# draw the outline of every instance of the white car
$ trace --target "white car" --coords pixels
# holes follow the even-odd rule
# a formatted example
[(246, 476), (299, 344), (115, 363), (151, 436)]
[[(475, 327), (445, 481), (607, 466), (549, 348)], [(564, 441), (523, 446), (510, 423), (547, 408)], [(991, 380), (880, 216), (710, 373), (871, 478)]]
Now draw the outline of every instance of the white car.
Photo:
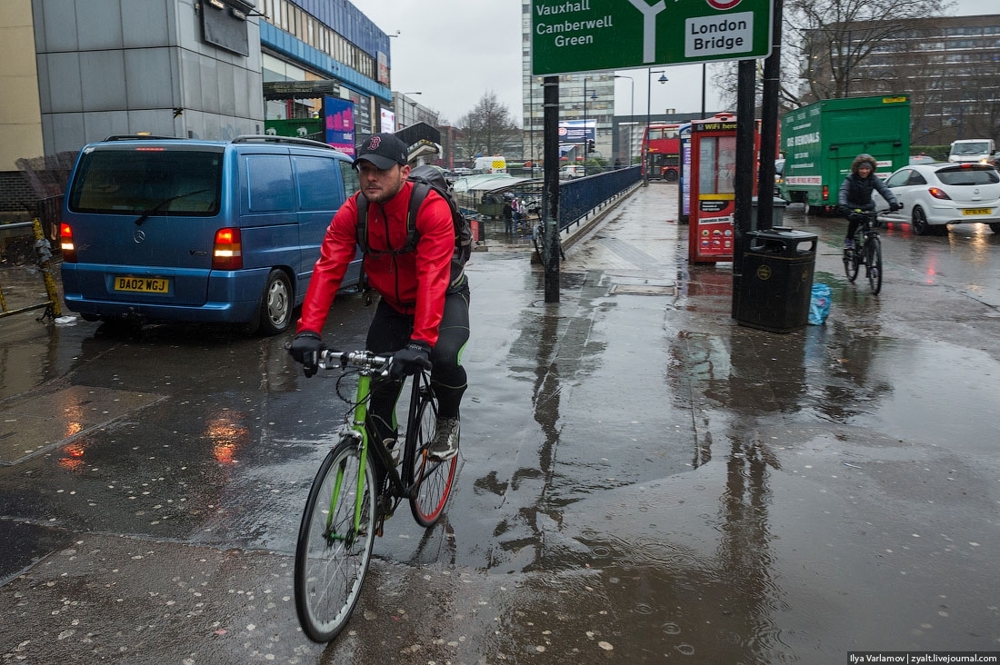
[(584, 165), (579, 165), (572, 164), (568, 165), (564, 165), (560, 168), (559, 175), (559, 179), (571, 179), (583, 177), (586, 175)]
[[(882, 215), (881, 219), (911, 223), (915, 235), (946, 234), (948, 224), (971, 223), (987, 223), (993, 232), (1000, 234), (1000, 175), (994, 166), (976, 163), (912, 164), (899, 169), (889, 176), (885, 183), (903, 206), (902, 210)], [(878, 209), (887, 208), (887, 203), (876, 193), (872, 193)]]

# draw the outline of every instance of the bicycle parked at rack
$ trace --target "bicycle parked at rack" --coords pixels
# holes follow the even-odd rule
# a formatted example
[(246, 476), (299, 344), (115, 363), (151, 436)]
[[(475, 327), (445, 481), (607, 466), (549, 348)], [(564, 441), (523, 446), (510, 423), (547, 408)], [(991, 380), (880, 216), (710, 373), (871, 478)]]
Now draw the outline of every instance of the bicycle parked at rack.
[[(439, 463), (429, 457), (427, 448), (435, 432), (437, 405), (427, 370), (413, 375), (404, 440), (390, 450), (378, 438), (368, 416), (372, 377), (387, 376), (392, 359), (366, 351), (340, 352), (327, 350), (320, 353), (319, 368), (345, 370), (337, 380), (337, 395), (350, 405), (336, 443), (324, 459), (310, 489), (298, 535), (295, 558), (294, 583), (296, 609), (301, 626), (309, 638), (317, 642), (329, 642), (343, 630), (356, 606), (371, 559), (375, 535), (381, 536), (384, 522), (404, 499), (408, 501), (413, 516), (419, 525), (430, 528), (440, 520), (452, 489), (457, 469), (457, 456)], [(354, 400), (340, 394), (341, 381), (355, 373), (359, 379)]]
[(877, 229), (879, 225), (878, 216), (890, 212), (890, 209), (866, 211), (856, 208), (849, 213), (849, 217), (856, 217), (860, 223), (853, 239), (853, 247), (845, 248), (843, 260), (846, 274), (849, 281), (854, 282), (859, 272), (861, 266), (865, 266), (865, 274), (873, 293), (877, 295), (881, 291), (883, 276), (883, 266), (880, 236)]
[[(548, 267), (548, 252), (545, 243), (545, 221), (540, 217), (538, 221), (532, 228), (532, 240), (536, 254), (543, 267)], [(560, 233), (556, 230), (553, 240), (557, 245), (556, 250), (559, 254), (560, 260), (565, 260), (566, 257), (562, 247)]]

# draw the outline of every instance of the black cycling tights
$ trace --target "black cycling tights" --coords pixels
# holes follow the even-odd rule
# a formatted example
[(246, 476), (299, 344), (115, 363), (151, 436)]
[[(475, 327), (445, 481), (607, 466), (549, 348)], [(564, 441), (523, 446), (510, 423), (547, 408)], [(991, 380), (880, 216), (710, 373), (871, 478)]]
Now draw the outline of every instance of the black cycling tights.
[[(443, 315), (439, 328), (439, 337), (431, 355), (432, 364), (431, 382), (438, 400), (438, 417), (458, 417), (461, 400), (467, 386), (466, 370), (461, 364), (461, 353), (470, 336), (469, 302), (470, 294), (467, 284), (455, 292), (446, 295)], [(380, 300), (367, 335), (367, 348), (376, 353), (384, 355), (403, 348), (409, 341), (413, 326), (413, 317), (396, 311), (384, 301)], [(378, 378), (372, 382), (371, 413), (378, 429), (377, 434), (380, 438), (396, 437), (392, 426), (393, 410), (400, 394), (402, 383)]]

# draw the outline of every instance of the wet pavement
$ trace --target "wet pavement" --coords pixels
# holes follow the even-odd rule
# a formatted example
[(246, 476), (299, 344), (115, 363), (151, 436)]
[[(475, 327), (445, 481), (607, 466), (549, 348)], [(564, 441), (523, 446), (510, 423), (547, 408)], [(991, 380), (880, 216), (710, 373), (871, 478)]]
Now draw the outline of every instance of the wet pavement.
[[(731, 317), (731, 265), (688, 266), (687, 226), (676, 224), (676, 186), (654, 185), (637, 191), (567, 251), (559, 304), (545, 304), (542, 271), (529, 262), (528, 244), (492, 242), (471, 261), (473, 337), (463, 359), (469, 369), (459, 480), (445, 521), (425, 533), (400, 509), (376, 544), (374, 565), (349, 630), (328, 647), (310, 643), (297, 627), (291, 585), (292, 552), (304, 497), (343, 407), (335, 395), (335, 373), (304, 380), (281, 347), (287, 337), (260, 340), (197, 327), (153, 326), (136, 335), (89, 323), (42, 325), (30, 314), (0, 320), (0, 656), (2, 662), (235, 663), (563, 663), (580, 657), (627, 663), (844, 663), (851, 650), (1000, 650), (997, 547), (1000, 542), (1000, 463), (997, 458), (1000, 358), (1000, 237), (970, 226), (944, 237), (912, 238), (907, 226), (885, 229), (886, 280), (880, 297), (844, 278), (837, 246), (844, 222), (786, 211), (786, 224), (820, 235), (815, 280), (831, 285), (834, 304), (827, 324), (781, 335), (739, 326)], [(344, 346), (362, 344), (370, 313), (355, 296), (336, 302), (323, 337)], [(5, 290), (19, 279), (0, 269)]]

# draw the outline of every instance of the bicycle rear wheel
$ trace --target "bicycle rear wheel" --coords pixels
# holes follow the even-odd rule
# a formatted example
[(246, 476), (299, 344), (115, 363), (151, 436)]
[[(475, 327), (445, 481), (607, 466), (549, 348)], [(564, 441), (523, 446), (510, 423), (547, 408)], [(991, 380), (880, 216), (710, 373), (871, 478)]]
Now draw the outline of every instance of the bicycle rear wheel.
[[(353, 439), (342, 439), (325, 458), (312, 484), (303, 515), (297, 540), (294, 575), (295, 604), (300, 624), (309, 638), (320, 643), (328, 642), (335, 638), (347, 624), (358, 601), (363, 582), (369, 567), (375, 534), (376, 506), (375, 472), (369, 459), (361, 476), (361, 447)], [(360, 509), (359, 527), (354, 526), (355, 510)]]
[(880, 240), (877, 235), (874, 235), (867, 240), (867, 275), (872, 292), (877, 295), (881, 291), (883, 273), (882, 268), (882, 255), (881, 251)]
[(417, 523), (426, 528), (430, 527), (437, 523), (442, 516), (453, 486), (458, 460), (457, 455), (446, 461), (440, 462), (430, 459), (427, 454), (426, 450), (435, 433), (437, 414), (436, 404), (430, 395), (423, 393), (418, 404), (416, 426), (418, 427), (412, 460), (407, 471), (406, 483), (414, 487), (409, 500), (411, 511)]

